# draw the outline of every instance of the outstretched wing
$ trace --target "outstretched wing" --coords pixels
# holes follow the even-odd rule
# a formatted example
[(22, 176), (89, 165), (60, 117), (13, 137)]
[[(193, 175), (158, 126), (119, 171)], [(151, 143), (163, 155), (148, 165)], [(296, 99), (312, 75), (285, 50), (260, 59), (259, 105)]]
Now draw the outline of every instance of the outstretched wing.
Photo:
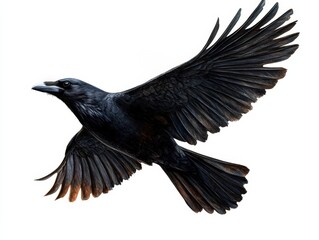
[(57, 174), (55, 182), (52, 188), (47, 194), (48, 195), (55, 193), (61, 186), (57, 199), (64, 197), (70, 188), (69, 201), (75, 201), (81, 188), (82, 198), (84, 200), (89, 199), (91, 192), (94, 197), (98, 197), (102, 192), (106, 193), (116, 185), (121, 184), (123, 179), (127, 179), (137, 170), (141, 169), (141, 165), (138, 161), (109, 148), (101, 143), (83, 128), (82, 128), (70, 141), (67, 147), (64, 160), (58, 168), (48, 175), (38, 180), (44, 180), (50, 177), (56, 173)]
[(213, 31), (206, 44), (200, 53), (189, 61), (139, 86), (122, 93), (122, 103), (130, 106), (132, 113), (161, 123), (173, 137), (191, 144), (196, 144), (196, 140), (205, 141), (207, 137), (207, 131), (214, 133), (219, 131), (220, 127), (227, 126), (229, 121), (237, 120), (245, 113), (252, 109), (250, 104), (266, 93), (264, 89), (269, 89), (275, 86), (277, 80), (285, 76), (286, 69), (279, 67), (264, 67), (264, 65), (284, 60), (290, 57), (298, 47), (298, 45), (286, 45), (297, 39), (298, 33), (282, 36), (294, 27), (297, 22), (292, 22), (284, 26), (282, 25), (289, 19), (294, 11), (290, 10), (271, 22), (278, 10), (278, 4), (274, 5), (271, 9), (260, 21), (253, 25), (252, 23), (263, 9), (264, 2), (263, 0), (244, 23), (235, 31), (231, 35), (230, 33), (240, 17), (240, 9), (227, 28), (216, 42), (212, 46), (211, 44), (219, 28), (218, 20)]

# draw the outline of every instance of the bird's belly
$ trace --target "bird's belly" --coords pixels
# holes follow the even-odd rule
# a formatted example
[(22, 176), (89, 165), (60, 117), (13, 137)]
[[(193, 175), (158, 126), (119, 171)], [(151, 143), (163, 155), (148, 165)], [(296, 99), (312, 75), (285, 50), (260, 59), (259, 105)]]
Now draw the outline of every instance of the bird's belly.
[(154, 159), (160, 155), (156, 149), (157, 149), (161, 142), (163, 142), (163, 138), (159, 132), (154, 127), (149, 125), (130, 118), (126, 116), (119, 116), (113, 119), (109, 123), (93, 127), (91, 125), (90, 129), (94, 136), (98, 138), (104, 144), (113, 149), (121, 152), (147, 163), (150, 163), (154, 161)]
[(93, 135), (105, 145), (113, 149), (147, 164), (157, 163), (179, 169), (189, 169), (188, 162), (184, 154), (171, 136), (165, 131), (157, 126), (150, 123), (138, 121), (127, 116), (125, 117), (122, 116), (112, 120), (109, 124), (100, 125), (90, 129)]

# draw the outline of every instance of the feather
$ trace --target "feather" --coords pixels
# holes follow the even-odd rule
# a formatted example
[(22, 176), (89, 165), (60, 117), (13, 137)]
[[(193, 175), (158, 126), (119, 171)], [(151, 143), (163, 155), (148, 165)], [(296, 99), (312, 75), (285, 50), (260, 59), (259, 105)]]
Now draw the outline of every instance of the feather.
[[(214, 119), (211, 118), (205, 111), (202, 106), (197, 103), (197, 102), (194, 101), (189, 104), (190, 105), (194, 112), (194, 117), (196, 114), (196, 118), (205, 126), (207, 130), (213, 133), (217, 132), (220, 130), (218, 126), (219, 126)], [(196, 112), (195, 110), (196, 108)]]
[(190, 134), (191, 140), (187, 141), (190, 142), (192, 144), (196, 144), (196, 139), (198, 139), (198, 135), (196, 129), (195, 130), (192, 124), (191, 126), (191, 124), (187, 118), (182, 111), (178, 111), (180, 112), (176, 112), (176, 116), (179, 121), (179, 124), (182, 125), (184, 131), (188, 133), (189, 136)]
[(196, 101), (201, 107), (203, 113), (206, 113), (209, 118), (212, 118), (217, 122), (218, 126), (227, 126), (227, 120), (224, 116), (222, 111), (219, 109), (217, 107), (214, 103), (210, 102), (210, 105), (209, 103), (205, 98), (203, 94), (201, 94), (201, 96), (196, 99)]
[(109, 176), (109, 175), (106, 170), (104, 166), (101, 161), (100, 157), (95, 154), (94, 153), (93, 158), (101, 176), (103, 181), (103, 193), (106, 193), (111, 190), (114, 186), (114, 185)]
[(126, 171), (124, 167), (120, 164), (120, 160), (118, 159), (117, 155), (114, 154), (114, 152), (110, 152), (109, 155), (114, 155), (109, 159), (111, 160), (110, 162), (113, 167), (114, 171), (116, 174), (119, 182), (121, 182), (124, 180), (122, 179), (127, 179), (129, 178), (129, 174)]
[(71, 184), (74, 172), (74, 160), (73, 155), (70, 155), (67, 161), (65, 171), (66, 172), (65, 175), (60, 191), (56, 199), (57, 199), (61, 198), (65, 196)]
[(135, 173), (137, 168), (141, 169), (140, 166), (134, 167), (134, 164), (130, 163), (133, 162), (135, 163), (137, 161), (130, 161), (124, 157), (123, 157), (120, 162), (121, 164), (125, 169), (129, 176), (130, 176), (134, 173)]
[(178, 191), (183, 197), (188, 206), (195, 212), (199, 212), (203, 209), (202, 207), (194, 197), (189, 192), (185, 187), (179, 180), (175, 174), (170, 172), (163, 167), (162, 167), (170, 179), (174, 184), (174, 185)]
[(87, 160), (82, 157), (81, 159), (82, 173), (82, 177), (81, 192), (81, 196), (82, 200), (86, 200), (89, 199), (91, 192), (92, 192), (91, 187), (91, 177), (90, 170), (88, 165)]
[(201, 206), (203, 208), (209, 213), (213, 213), (214, 211), (214, 206), (217, 207), (215, 204), (208, 201), (202, 193), (201, 189), (195, 184), (193, 183), (191, 178), (188, 179), (177, 174), (175, 176), (178, 181), (179, 181), (188, 192), (190, 195), (194, 197), (194, 198)]
[(102, 161), (102, 163), (108, 174), (108, 175), (112, 181), (113, 183), (113, 185), (117, 185), (120, 184), (120, 181), (119, 181), (117, 176), (112, 165), (110, 163), (109, 157), (110, 158), (113, 156), (106, 156), (103, 154), (102, 154), (99, 156)]
[(240, 17), (241, 13), (241, 9), (240, 8), (234, 17), (231, 22), (223, 33), (220, 37), (215, 43), (215, 45), (216, 45), (223, 41), (228, 35), (231, 31), (238, 21)]
[(73, 202), (74, 201), (75, 201), (78, 195), (80, 188), (81, 190), (82, 174), (81, 160), (78, 155), (74, 155), (74, 173), (71, 185), (70, 193), (69, 197), (69, 201)]
[(61, 170), (57, 173), (57, 176), (55, 181), (52, 187), (46, 194), (46, 196), (50, 195), (56, 192), (59, 188), (62, 183), (66, 172), (65, 170), (65, 166), (63, 166)]
[(245, 36), (245, 35), (241, 33), (255, 20), (262, 10), (265, 4), (264, 0), (262, 0), (255, 10), (253, 12), (240, 28), (239, 28), (233, 33), (217, 45), (212, 45), (206, 54), (212, 54), (213, 51), (216, 55), (222, 51), (231, 44), (233, 45), (237, 40), (239, 40)]
[(181, 110), (186, 117), (187, 115), (186, 119), (192, 127), (196, 132), (195, 135), (197, 139), (201, 141), (205, 141), (207, 139), (208, 135), (206, 130), (204, 126), (198, 120), (188, 108), (186, 108), (181, 109)]
[(92, 194), (95, 198), (96, 197), (100, 196), (103, 191), (103, 181), (97, 166), (96, 165), (94, 159), (94, 157), (88, 157), (87, 160), (87, 162), (89, 166), (91, 179), (91, 184)]
[(175, 114), (171, 114), (170, 119), (174, 128), (177, 133), (181, 138), (180, 139), (194, 145), (195, 143), (196, 145), (196, 141), (184, 127), (181, 123), (178, 117), (175, 112)]
[(194, 61), (198, 58), (202, 56), (202, 55), (206, 50), (212, 42), (214, 39), (218, 31), (219, 27), (219, 19), (217, 19), (217, 21), (213, 30), (208, 40), (201, 51), (191, 60), (190, 61), (190, 62)]

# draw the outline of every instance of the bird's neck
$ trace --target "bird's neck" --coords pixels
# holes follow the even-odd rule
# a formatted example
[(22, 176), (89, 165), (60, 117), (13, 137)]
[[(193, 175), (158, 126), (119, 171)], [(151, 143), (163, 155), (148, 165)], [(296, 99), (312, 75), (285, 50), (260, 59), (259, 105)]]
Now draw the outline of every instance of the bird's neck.
[(104, 112), (103, 106), (101, 105), (101, 101), (92, 101), (92, 98), (90, 102), (74, 102), (71, 104), (67, 104), (68, 106), (81, 123), (84, 126), (89, 125), (87, 124), (101, 125), (106, 123), (107, 121), (106, 115), (102, 112)]

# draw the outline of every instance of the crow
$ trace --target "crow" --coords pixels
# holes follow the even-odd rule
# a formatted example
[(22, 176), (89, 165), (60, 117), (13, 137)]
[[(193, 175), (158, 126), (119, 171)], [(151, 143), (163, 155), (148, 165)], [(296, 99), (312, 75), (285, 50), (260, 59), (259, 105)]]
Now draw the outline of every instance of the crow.
[(86, 200), (92, 195), (97, 198), (101, 193), (106, 193), (141, 168), (141, 163), (151, 165), (155, 162), (162, 168), (191, 209), (195, 212), (205, 211), (209, 213), (217, 212), (223, 214), (231, 208), (236, 208), (246, 191), (244, 187), (249, 169), (244, 166), (219, 160), (193, 152), (178, 145), (175, 139), (195, 145), (198, 140), (204, 142), (208, 136), (208, 132), (213, 133), (219, 132), (221, 127), (227, 126), (228, 122), (240, 119), (242, 115), (252, 109), (252, 103), (276, 85), (277, 81), (285, 76), (286, 69), (265, 65), (288, 59), (298, 48), (297, 44), (288, 45), (297, 38), (300, 33), (286, 34), (295, 26), (296, 21), (284, 25), (293, 13), (292, 8), (273, 20), (278, 10), (278, 2), (257, 23), (252, 24), (261, 12), (265, 3), (262, 1), (243, 24), (236, 30), (231, 32), (240, 17), (241, 8), (237, 13), (219, 39), (212, 43), (219, 29), (219, 18), (204, 48), (192, 59), (136, 87), (122, 92), (109, 93), (76, 78), (65, 78), (53, 82), (49, 81), (33, 87), (34, 90), (51, 94), (64, 102), (82, 124), (81, 130), (72, 138), (67, 147), (63, 161), (57, 169), (48, 175), (37, 180), (43, 180), (57, 174), (55, 183), (47, 195), (54, 193), (60, 188), (57, 199), (65, 196), (70, 188), (69, 201), (75, 201), (80, 190), (82, 199)]

